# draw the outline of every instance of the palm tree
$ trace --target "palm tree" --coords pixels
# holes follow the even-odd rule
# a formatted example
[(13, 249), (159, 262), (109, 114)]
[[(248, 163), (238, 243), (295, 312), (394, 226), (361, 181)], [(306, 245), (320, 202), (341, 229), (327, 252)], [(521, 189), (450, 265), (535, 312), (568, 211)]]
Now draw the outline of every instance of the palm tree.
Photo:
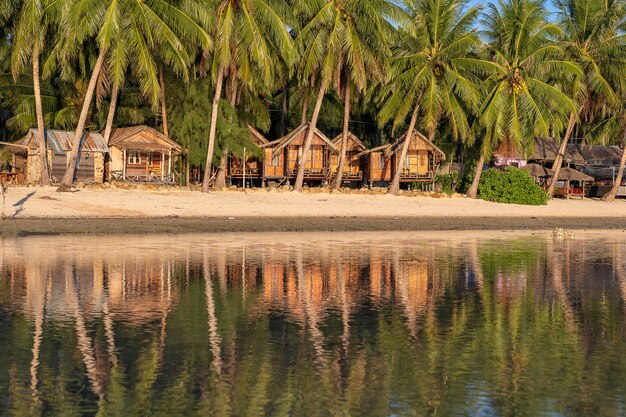
[[(284, 0), (218, 0), (215, 5), (217, 20), (213, 35), (215, 43), (212, 56), (211, 73), (215, 80), (207, 154), (202, 191), (208, 192), (211, 174), (220, 102), (225, 77), (233, 65), (241, 78), (250, 79), (253, 69), (259, 70), (253, 74), (263, 84), (271, 84), (274, 79), (275, 66), (273, 65), (274, 53), (279, 54), (283, 60), (292, 64), (295, 60), (295, 52), (291, 35), (287, 26), (295, 27), (295, 23), (291, 11)], [(248, 63), (253, 63), (252, 68)]]
[[(11, 69), (14, 80), (17, 81), (18, 75), (27, 64), (30, 57), (32, 65), (32, 73), (35, 108), (37, 124), (37, 135), (39, 148), (41, 172), (40, 185), (45, 186), (50, 185), (50, 178), (45, 137), (45, 129), (40, 80), (40, 56), (45, 44), (46, 27), (49, 22), (48, 16), (56, 0), (28, 0), (21, 2), (17, 18), (12, 35), (13, 40), (11, 62)], [(10, 6), (12, 2), (7, 2), (6, 6)]]
[[(65, 10), (64, 35), (58, 43), (57, 50), (60, 56), (62, 48), (69, 42), (97, 38), (98, 56), (94, 65), (78, 122), (69, 157), (68, 166), (59, 190), (67, 189), (73, 183), (80, 144), (93, 96), (103, 68), (107, 67), (113, 80), (113, 94), (109, 114), (112, 123), (117, 97), (117, 90), (122, 85), (126, 71), (132, 61), (133, 74), (139, 79), (142, 92), (156, 108), (160, 99), (160, 89), (157, 66), (154, 60), (153, 51), (158, 50), (161, 58), (176, 71), (186, 79), (188, 66), (191, 60), (180, 38), (192, 39), (205, 48), (211, 47), (211, 41), (208, 35), (196, 21), (194, 15), (171, 4), (158, 1), (139, 2), (128, 0), (121, 0), (105, 2), (92, 2), (88, 0), (73, 0)], [(93, 19), (94, 16), (102, 16), (102, 19)], [(108, 55), (108, 62), (104, 62)]]
[(479, 7), (467, 8), (467, 2), (463, 0), (416, 0), (411, 6), (411, 12), (416, 26), (415, 34), (404, 33), (402, 41), (397, 47), (397, 57), (393, 59), (392, 81), (383, 93), (385, 100), (379, 116), (379, 121), (382, 125), (392, 119), (395, 127), (405, 122), (407, 114), (411, 113), (408, 131), (403, 145), (389, 193), (395, 193), (399, 190), (401, 170), (400, 168), (407, 155), (408, 147), (420, 113), (422, 114), (423, 124), (428, 133), (429, 139), (433, 139), (441, 118), (448, 119), (455, 139), (469, 140), (473, 137), (468, 117), (477, 111), (480, 101), (479, 80), (472, 74), (476, 67), (489, 64), (478, 57), (471, 57), (480, 45), (476, 30), (472, 29), (480, 11)]
[[(402, 20), (402, 10), (391, 1), (377, 0), (367, 2), (327, 0), (303, 2), (302, 10), (304, 15), (313, 16), (300, 33), (296, 41), (302, 54), (300, 73), (300, 79), (305, 81), (307, 85), (316, 85), (312, 80), (318, 80), (320, 85), (298, 166), (298, 170), (294, 187), (294, 191), (302, 191), (305, 166), (324, 97), (332, 81), (340, 89), (342, 82), (341, 75), (345, 69), (347, 75), (345, 79), (347, 95), (344, 92), (345, 112), (349, 113), (349, 86), (352, 82), (360, 91), (365, 88), (368, 75), (374, 72), (382, 73), (381, 64), (376, 54), (387, 55), (386, 42), (388, 38), (390, 21), (394, 19)], [(347, 141), (347, 124), (344, 120), (344, 132), (342, 143)], [(343, 146), (341, 159), (345, 159), (345, 146)], [(342, 172), (338, 172), (339, 184), (341, 180)]]
[[(552, 196), (568, 143), (577, 119), (608, 111), (620, 110), (621, 102), (618, 91), (625, 68), (624, 36), (618, 29), (626, 20), (626, 4), (621, 0), (598, 1), (590, 0), (558, 0), (557, 4), (559, 11), (559, 24), (564, 30), (562, 43), (569, 59), (577, 63), (584, 71), (570, 83), (572, 91), (578, 105), (578, 113), (571, 113), (567, 130), (562, 140), (558, 155), (552, 166), (554, 173), (548, 189), (548, 194)], [(613, 190), (604, 197), (608, 200), (614, 199)]]
[(560, 32), (558, 28), (547, 21), (547, 13), (541, 0), (500, 0), (497, 6), (490, 2), (483, 24), (485, 37), (489, 43), (484, 54), (493, 62), (488, 65), (481, 63), (481, 69), (488, 75), (485, 81), (487, 92), (481, 108), (481, 123), (485, 130), (479, 159), (473, 181), (467, 195), (476, 199), (481, 174), (486, 159), (498, 143), (506, 142), (520, 149), (527, 149), (533, 146), (535, 136), (548, 136), (551, 129), (558, 128), (562, 114), (574, 112), (576, 107), (572, 99), (546, 80), (551, 76), (565, 78), (573, 74), (580, 75), (581, 71), (575, 64), (561, 58), (561, 50), (553, 40)]
[(352, 88), (362, 95), (367, 88), (368, 79), (375, 79), (383, 81), (387, 74), (386, 67), (387, 59), (392, 55), (388, 45), (396, 31), (389, 19), (394, 18), (396, 22), (408, 19), (402, 9), (393, 2), (388, 0), (375, 0), (367, 3), (361, 2), (356, 2), (345, 12), (341, 21), (343, 33), (342, 46), (336, 63), (342, 70), (342, 75), (335, 80), (336, 84), (335, 89), (340, 93), (343, 89), (344, 111), (341, 148), (335, 181), (334, 188), (340, 188), (344, 169), (349, 128), (350, 108)]

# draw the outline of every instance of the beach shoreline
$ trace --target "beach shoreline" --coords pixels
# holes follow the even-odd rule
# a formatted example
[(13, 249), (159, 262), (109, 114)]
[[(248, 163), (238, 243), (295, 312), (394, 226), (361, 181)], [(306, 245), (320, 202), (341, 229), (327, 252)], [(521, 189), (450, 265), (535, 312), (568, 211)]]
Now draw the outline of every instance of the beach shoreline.
[(81, 190), (69, 193), (57, 193), (54, 187), (16, 187), (8, 190), (3, 209), (5, 219), (0, 220), (0, 236), (39, 234), (104, 234), (266, 232), (432, 231), (459, 230), (550, 230), (558, 227), (579, 230), (626, 230), (626, 200), (609, 203), (593, 200), (553, 200), (546, 206), (525, 206), (501, 204), (463, 198), (444, 198), (379, 195), (347, 192), (337, 193), (316, 193), (270, 192), (266, 190), (234, 191), (217, 191), (206, 194), (191, 191)]

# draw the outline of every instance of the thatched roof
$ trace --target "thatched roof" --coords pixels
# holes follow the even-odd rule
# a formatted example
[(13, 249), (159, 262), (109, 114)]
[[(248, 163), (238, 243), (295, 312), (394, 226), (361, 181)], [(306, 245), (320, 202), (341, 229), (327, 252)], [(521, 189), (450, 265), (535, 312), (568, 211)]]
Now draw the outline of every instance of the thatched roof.
[[(395, 141), (395, 142), (373, 148), (360, 153), (355, 157), (360, 157), (366, 154), (373, 152), (380, 151), (384, 151), (385, 158), (390, 158), (394, 154), (402, 150), (402, 145), (407, 134), (407, 132)], [(444, 152), (430, 141), (427, 137), (415, 129), (414, 132), (414, 137), (416, 136), (427, 144), (434, 154), (439, 157), (440, 160), (445, 161), (446, 157)]]
[(182, 149), (180, 145), (170, 139), (163, 134), (152, 128), (144, 125), (116, 129), (113, 132), (109, 141), (109, 146), (113, 146), (122, 149), (137, 151), (150, 151), (180, 153)]
[[(352, 140), (356, 144), (360, 151), (363, 151), (367, 149), (367, 148), (363, 142), (355, 135), (351, 132), (348, 132), (348, 141)], [(341, 150), (341, 146), (343, 135), (344, 134), (339, 134), (339, 135), (335, 137), (332, 141), (339, 150)]]
[(531, 176), (540, 178), (541, 177), (551, 177), (554, 173), (552, 170), (542, 165), (534, 163), (530, 163), (521, 168), (523, 170), (529, 173)]
[(248, 126), (248, 131), (249, 131), (252, 138), (252, 139), (257, 146), (261, 146), (269, 143), (269, 142), (258, 130), (253, 127), (249, 125)]
[[(302, 133), (309, 129), (310, 123), (306, 122), (307, 123), (302, 124), (285, 136), (274, 141), (261, 145), (261, 148), (275, 148), (275, 151), (282, 149), (287, 146)], [(332, 142), (329, 138), (324, 135), (319, 129), (315, 128), (314, 133), (328, 145), (330, 149), (334, 152), (338, 152), (339, 150)]]
[(565, 181), (593, 181), (594, 178), (581, 172), (569, 167), (567, 167), (560, 170), (558, 179)]

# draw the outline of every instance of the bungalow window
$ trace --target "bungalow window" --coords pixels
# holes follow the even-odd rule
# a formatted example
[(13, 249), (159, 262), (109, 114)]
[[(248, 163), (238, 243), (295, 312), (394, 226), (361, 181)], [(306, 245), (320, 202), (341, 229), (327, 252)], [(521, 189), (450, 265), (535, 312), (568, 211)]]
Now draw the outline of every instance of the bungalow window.
[(128, 164), (140, 164), (141, 162), (141, 160), (140, 153), (136, 151), (130, 151), (128, 155)]
[(279, 159), (280, 155), (276, 152), (272, 152), (272, 156), (271, 165), (274, 166), (278, 166), (279, 164)]
[(379, 155), (379, 167), (384, 167), (385, 163), (385, 158), (384, 153), (380, 152), (382, 153), (377, 154)]

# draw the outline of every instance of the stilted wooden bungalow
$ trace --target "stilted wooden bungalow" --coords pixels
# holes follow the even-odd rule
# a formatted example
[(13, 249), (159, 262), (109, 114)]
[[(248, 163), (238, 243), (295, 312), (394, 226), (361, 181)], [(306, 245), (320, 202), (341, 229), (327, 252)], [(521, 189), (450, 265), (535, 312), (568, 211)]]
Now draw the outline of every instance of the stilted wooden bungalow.
[(119, 128), (114, 131), (109, 141), (109, 148), (110, 158), (107, 178), (122, 181), (155, 182), (174, 183), (173, 161), (181, 152), (181, 146), (156, 130), (147, 126), (132, 126), (134, 127)]
[[(309, 127), (308, 123), (301, 125), (289, 134), (279, 139), (261, 146), (264, 152), (263, 171), (263, 180), (281, 180), (295, 178), (297, 174), (298, 164)], [(322, 183), (329, 180), (330, 168), (330, 155), (338, 152), (337, 147), (320, 131), (316, 127), (305, 167), (305, 181), (316, 181)]]
[[(75, 179), (81, 182), (92, 182), (101, 183), (104, 179), (105, 156), (108, 149), (103, 137), (98, 132), (89, 132), (84, 135), (80, 145), (80, 149)], [(27, 183), (38, 183), (41, 178), (41, 159), (39, 155), (38, 130), (33, 128), (24, 137), (7, 149), (14, 154), (12, 164), (17, 176)], [(46, 129), (45, 135), (49, 170), (52, 182), (60, 182), (64, 175), (67, 168), (69, 155), (75, 133), (76, 132)]]
[[(342, 177), (342, 181), (354, 183), (363, 181), (366, 168), (367, 159), (359, 156), (362, 153), (368, 149), (359, 138), (350, 131), (347, 139), (346, 158)], [(338, 153), (332, 153), (330, 156), (330, 174), (331, 178), (335, 178), (338, 170), (339, 160), (341, 151), (342, 139), (343, 135), (339, 134), (332, 142), (338, 148)]]
[[(245, 170), (242, 162), (242, 158), (233, 156), (229, 157), (228, 175), (232, 181), (242, 181), (245, 179), (255, 181), (261, 180), (263, 176), (263, 160), (250, 152), (252, 156), (246, 157)], [(253, 142), (256, 146), (261, 147), (268, 144), (269, 142), (261, 133), (252, 127), (248, 126), (249, 133)]]
[[(422, 134), (415, 130), (410, 141), (407, 155), (400, 168), (402, 169), (400, 182), (422, 182), (429, 183), (434, 181), (439, 166), (446, 158), (443, 152)], [(372, 186), (378, 184), (391, 182), (396, 172), (397, 160), (400, 155), (406, 134), (394, 142), (359, 153), (356, 157), (367, 157), (366, 181)]]

